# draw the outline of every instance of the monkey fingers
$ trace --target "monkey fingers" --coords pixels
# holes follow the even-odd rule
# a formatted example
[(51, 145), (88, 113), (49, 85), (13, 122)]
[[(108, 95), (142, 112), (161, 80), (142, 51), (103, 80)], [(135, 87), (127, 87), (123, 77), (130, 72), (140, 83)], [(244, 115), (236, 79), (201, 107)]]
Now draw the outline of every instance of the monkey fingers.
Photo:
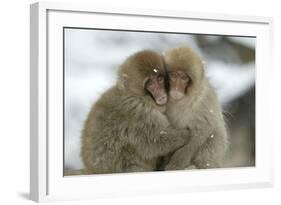
[(191, 160), (190, 156), (186, 155), (185, 149), (181, 148), (174, 153), (169, 162), (165, 168), (165, 170), (182, 170), (189, 166), (191, 162)]

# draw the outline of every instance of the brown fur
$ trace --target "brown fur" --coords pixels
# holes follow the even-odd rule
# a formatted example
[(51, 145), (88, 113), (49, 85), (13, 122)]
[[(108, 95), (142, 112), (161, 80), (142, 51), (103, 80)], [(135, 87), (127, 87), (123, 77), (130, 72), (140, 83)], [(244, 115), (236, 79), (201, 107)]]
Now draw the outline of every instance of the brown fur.
[(150, 75), (156, 74), (154, 69), (157, 69), (157, 74), (166, 74), (161, 57), (157, 54), (151, 51), (142, 51), (131, 56), (119, 67), (117, 85), (105, 92), (92, 108), (84, 125), (82, 136), (81, 156), (85, 166), (89, 173), (112, 173), (123, 172), (146, 171), (151, 171), (155, 170), (158, 157), (166, 154), (177, 149), (185, 144), (187, 139), (184, 137), (190, 133), (187, 129), (173, 129), (164, 114), (165, 106), (158, 106), (144, 88), (144, 80)]
[(184, 97), (180, 100), (176, 101), (170, 98), (167, 107), (167, 116), (170, 123), (177, 128), (189, 128), (191, 132), (191, 137), (189, 142), (183, 147), (178, 150), (169, 157), (168, 158), (168, 165), (163, 165), (165, 170), (176, 170), (185, 169), (194, 164), (198, 168), (202, 168), (221, 167), (225, 152), (227, 141), (227, 134), (221, 108), (214, 90), (209, 83), (204, 74), (203, 64), (201, 58), (191, 49), (187, 47), (180, 47), (169, 50), (165, 53), (164, 57), (166, 64), (167, 71), (179, 70), (187, 73), (191, 80), (191, 84), (188, 88)]

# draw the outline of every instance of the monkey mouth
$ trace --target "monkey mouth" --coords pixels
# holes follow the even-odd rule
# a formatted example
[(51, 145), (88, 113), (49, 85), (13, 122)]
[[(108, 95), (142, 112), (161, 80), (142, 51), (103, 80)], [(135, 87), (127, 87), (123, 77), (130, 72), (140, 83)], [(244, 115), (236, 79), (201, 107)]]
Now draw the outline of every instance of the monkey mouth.
[(156, 103), (156, 104), (161, 105), (165, 105), (167, 102), (167, 95), (162, 95), (164, 96), (160, 96), (155, 99)]
[(183, 98), (184, 97), (184, 93), (181, 92), (176, 90), (177, 91), (170, 91), (169, 95), (171, 95), (169, 96), (175, 100), (179, 100)]

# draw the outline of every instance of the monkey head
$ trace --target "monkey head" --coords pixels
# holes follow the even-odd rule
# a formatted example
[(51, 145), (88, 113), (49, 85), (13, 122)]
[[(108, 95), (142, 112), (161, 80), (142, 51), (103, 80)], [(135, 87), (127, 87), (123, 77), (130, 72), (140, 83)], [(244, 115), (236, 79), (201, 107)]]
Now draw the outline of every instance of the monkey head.
[(184, 98), (182, 97), (189, 96), (194, 96), (190, 93), (199, 89), (204, 76), (203, 63), (201, 59), (191, 48), (182, 46), (175, 48), (169, 50), (163, 54), (166, 66), (167, 73), (168, 77), (169, 93), (169, 97), (173, 100), (180, 100)]
[(117, 81), (118, 88), (125, 91), (129, 94), (136, 96), (142, 96), (151, 101), (161, 106), (167, 104), (167, 96), (165, 84), (165, 72), (164, 64), (163, 60), (161, 56), (155, 52), (148, 50), (138, 52), (131, 56), (119, 67), (118, 76), (118, 83)]

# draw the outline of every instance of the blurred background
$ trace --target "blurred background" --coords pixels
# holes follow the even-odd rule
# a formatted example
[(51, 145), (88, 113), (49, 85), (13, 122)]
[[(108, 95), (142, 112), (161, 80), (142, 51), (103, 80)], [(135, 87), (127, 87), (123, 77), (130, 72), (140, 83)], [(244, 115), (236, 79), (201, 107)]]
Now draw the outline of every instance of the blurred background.
[(104, 91), (116, 83), (116, 73), (118, 66), (130, 55), (142, 49), (151, 49), (158, 52), (162, 52), (167, 49), (181, 45), (188, 45), (198, 52), (203, 58), (205, 62), (205, 68), (207, 77), (215, 89), (223, 108), (229, 136), (229, 145), (224, 167), (243, 167), (255, 165), (255, 45), (256, 39), (252, 37), (222, 36), (206, 35), (159, 33), (101, 30), (79, 29), (65, 28), (65, 34), (64, 38), (65, 44), (64, 52), (65, 64), (65, 89), (64, 122), (65, 126), (64, 147), (64, 166), (65, 170), (70, 170), (84, 168), (80, 158), (80, 133), (84, 122), (91, 107)]

